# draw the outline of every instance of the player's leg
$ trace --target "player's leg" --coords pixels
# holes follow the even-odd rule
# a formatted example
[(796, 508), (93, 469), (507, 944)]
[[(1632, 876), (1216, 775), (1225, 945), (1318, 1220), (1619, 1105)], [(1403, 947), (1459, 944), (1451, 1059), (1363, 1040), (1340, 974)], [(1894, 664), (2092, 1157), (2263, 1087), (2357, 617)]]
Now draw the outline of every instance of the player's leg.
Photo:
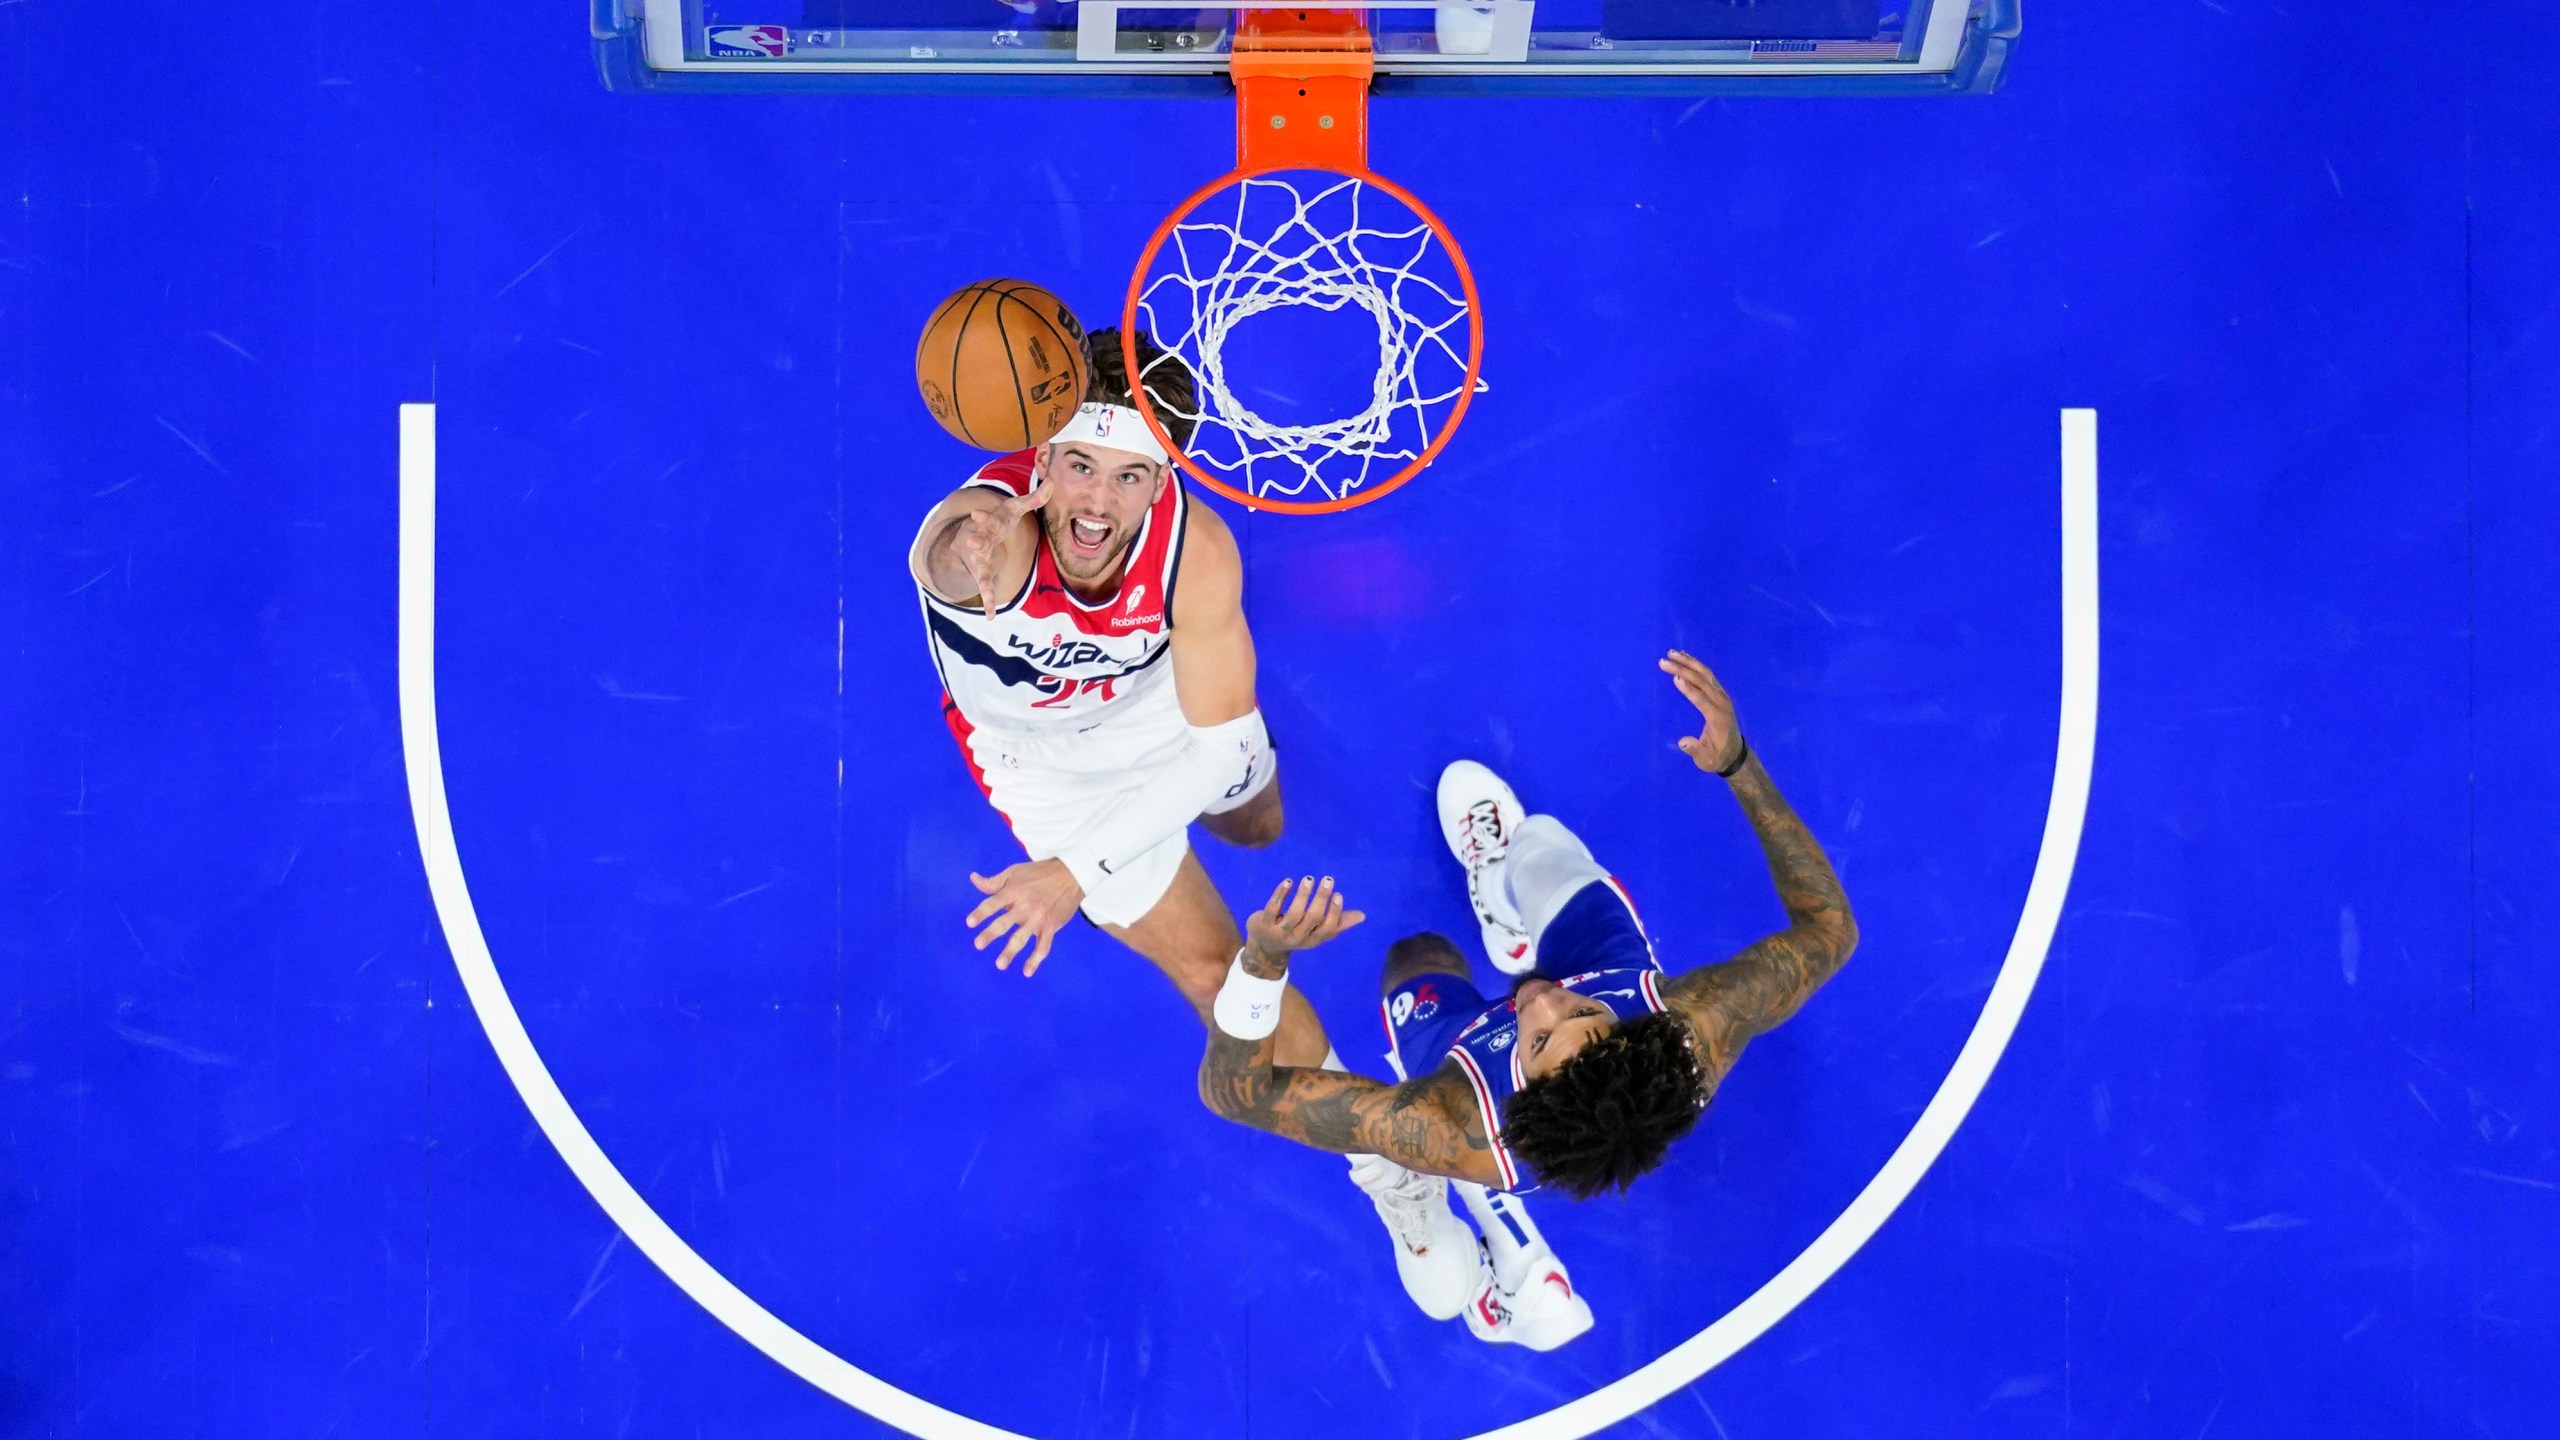
[(1205, 812), (1198, 818), (1201, 826), (1223, 842), (1245, 848), (1261, 848), (1274, 843), (1284, 831), (1285, 819), (1280, 788), (1275, 779), (1250, 798), (1231, 810)]
[[(1103, 928), (1163, 970), (1207, 1025), (1211, 1008), (1242, 940), (1233, 915), (1186, 844), (1170, 862), (1150, 851), (1141, 863), (1171, 863), (1172, 872), (1160, 895), (1136, 918), (1120, 924), (1096, 915)], [(1292, 988), (1284, 997), (1275, 1058), (1278, 1064), (1296, 1067), (1319, 1067), (1331, 1051), (1319, 1021), (1301, 994)], [(1143, 875), (1132, 875), (1132, 882), (1143, 883)]]
[(1536, 967), (1533, 938), (1501, 880), (1505, 856), (1525, 811), (1510, 787), (1488, 768), (1475, 761), (1459, 760), (1445, 767), (1437, 787), (1437, 811), (1445, 840), (1467, 875), (1469, 900), (1478, 920), (1488, 961), (1505, 974), (1525, 974)]
[(1212, 802), (1198, 819), (1202, 827), (1225, 843), (1247, 848), (1261, 848), (1278, 840), (1286, 821), (1276, 771), (1276, 754), (1266, 731), (1248, 743), (1233, 784), (1221, 798)]
[[(1395, 1243), (1398, 1274), (1410, 1298), (1430, 1317), (1443, 1320), (1459, 1315), (1481, 1287), (1485, 1268), (1476, 1234), (1448, 1205), (1449, 1184), (1440, 1177), (1415, 1171), (1378, 1156), (1354, 1156), (1350, 1176), (1371, 1199)], [(1464, 956), (1442, 935), (1425, 932), (1402, 938), (1389, 947), (1382, 970), (1381, 1009), (1390, 1047), (1387, 1059), (1399, 1079), (1409, 1079), (1408, 1056), (1421, 1074), (1442, 1063), (1456, 1033), (1488, 1007), (1473, 985)]]
[(1595, 1316), (1535, 1224), (1521, 1198), (1467, 1182), (1453, 1183), (1482, 1231), (1487, 1258), (1479, 1288), (1464, 1311), (1471, 1332), (1489, 1343), (1513, 1343), (1538, 1351), (1552, 1350), (1592, 1328)]
[[(1520, 1197), (1459, 1180), (1451, 1183), (1482, 1231), (1485, 1256), (1464, 1310), (1471, 1331), (1490, 1343), (1517, 1343), (1536, 1350), (1553, 1349), (1592, 1327), (1591, 1309), (1574, 1291), (1568, 1272), (1547, 1244)], [(1389, 951), (1382, 979), (1384, 1013), (1391, 1044), (1390, 1063), (1405, 1077), (1407, 1055), (1424, 1067), (1438, 1062), (1420, 1057), (1444, 1057), (1459, 1030), (1487, 1007), (1468, 976), (1465, 958), (1447, 938), (1427, 932), (1399, 940)], [(1408, 1277), (1407, 1288), (1422, 1300), (1415, 1281)]]
[(1594, 857), (1582, 840), (1552, 815), (1526, 815), (1514, 829), (1500, 877), (1533, 939), (1537, 974), (1559, 979), (1598, 970), (1656, 967), (1649, 940), (1624, 888)]

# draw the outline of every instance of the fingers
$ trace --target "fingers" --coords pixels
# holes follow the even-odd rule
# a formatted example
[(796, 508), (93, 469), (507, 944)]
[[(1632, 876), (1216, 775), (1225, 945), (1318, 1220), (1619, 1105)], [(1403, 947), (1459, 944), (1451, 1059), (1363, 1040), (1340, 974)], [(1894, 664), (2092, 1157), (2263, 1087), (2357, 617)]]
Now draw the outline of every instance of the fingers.
[[(1008, 969), (1011, 963), (1035, 937), (1035, 932), (1027, 926), (1016, 931), (996, 961), (996, 967), (1000, 970)], [(1025, 973), (1030, 973), (1027, 967)]]
[(1257, 919), (1271, 939), (1292, 949), (1311, 947), (1339, 934), (1366, 918), (1361, 912), (1347, 910), (1333, 878), (1305, 876), (1293, 881), (1283, 879), (1273, 892)]
[(976, 949), (983, 951), (993, 942), (1021, 924), (1020, 918), (1008, 910), (978, 932), (973, 944)]
[(992, 619), (997, 609), (997, 569), (1004, 542), (1018, 521), (1020, 512), (1011, 508), (1017, 501), (1009, 499), (972, 515), (960, 539), (955, 553), (962, 566), (976, 584), (982, 609)]
[(1039, 934), (1035, 948), (1025, 963), (1022, 972), (1025, 979), (1034, 975), (1049, 952), (1053, 937), (1048, 933), (1044, 932)]
[(1684, 651), (1675, 649), (1668, 652), (1662, 664), (1664, 669), (1693, 674), (1704, 678), (1712, 683), (1714, 679), (1712, 671), (1694, 656)]
[(996, 573), (992, 551), (967, 568), (976, 586), (982, 610), (989, 620), (995, 619), (997, 614)]
[(1659, 668), (1672, 675), (1685, 691), (1695, 686), (1719, 697), (1724, 693), (1721, 685), (1711, 670), (1702, 663), (1685, 652), (1673, 650), (1659, 664)]
[(1294, 932), (1300, 930), (1306, 917), (1311, 896), (1316, 896), (1320, 913), (1323, 894), (1330, 894), (1331, 880), (1327, 877), (1320, 891), (1312, 877), (1302, 876), (1283, 916), (1283, 923)]
[(1683, 652), (1674, 651), (1659, 663), (1659, 668), (1672, 677), (1679, 692), (1704, 714), (1710, 717), (1729, 716), (1734, 712), (1731, 699), (1713, 675), (1705, 666)]
[(1703, 704), (1723, 701), (1724, 696), (1723, 688), (1708, 674), (1700, 670), (1672, 666), (1666, 663), (1663, 668), (1671, 675), (1677, 688), (1695, 702)]
[(1026, 494), (1006, 500), (1002, 507), (1007, 513), (1009, 518), (1016, 520), (1045, 506), (1053, 493), (1053, 487), (1047, 484), (1044, 476)]
[(1330, 894), (1319, 933), (1323, 939), (1334, 938), (1360, 923), (1366, 917), (1362, 912), (1346, 910), (1344, 898), (1337, 890)]

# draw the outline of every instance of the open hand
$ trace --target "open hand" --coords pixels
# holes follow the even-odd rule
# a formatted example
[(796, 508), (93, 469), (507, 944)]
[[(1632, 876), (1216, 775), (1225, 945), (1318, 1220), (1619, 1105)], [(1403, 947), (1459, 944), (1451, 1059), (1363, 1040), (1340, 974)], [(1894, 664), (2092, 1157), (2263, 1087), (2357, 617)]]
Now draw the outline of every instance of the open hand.
[(1294, 881), (1282, 880), (1262, 909), (1248, 919), (1248, 945), (1272, 960), (1284, 963), (1288, 952), (1312, 948), (1338, 936), (1366, 919), (1363, 911), (1347, 910), (1330, 876), (1319, 882), (1311, 876)]
[(1713, 673), (1704, 664), (1684, 652), (1675, 650), (1657, 664), (1672, 677), (1681, 694), (1697, 707), (1703, 720), (1699, 735), (1678, 739), (1677, 746), (1701, 769), (1713, 773), (1727, 769), (1742, 757), (1744, 742), (1732, 701)]
[(972, 872), (970, 880), (986, 897), (969, 913), (966, 923), (977, 932), (974, 948), (983, 951), (1010, 932), (1011, 936), (996, 961), (997, 969), (1006, 969), (1028, 944), (1032, 949), (1021, 973), (1027, 978), (1037, 972), (1057, 932), (1073, 919), (1085, 893), (1063, 861), (1053, 858), (1013, 864), (991, 879)]
[(950, 542), (951, 557), (976, 582), (979, 601), (988, 618), (994, 618), (998, 605), (998, 570), (1004, 548), (1024, 517), (1046, 505), (1053, 489), (1042, 480), (1037, 480), (1028, 492), (973, 511), (964, 518)]

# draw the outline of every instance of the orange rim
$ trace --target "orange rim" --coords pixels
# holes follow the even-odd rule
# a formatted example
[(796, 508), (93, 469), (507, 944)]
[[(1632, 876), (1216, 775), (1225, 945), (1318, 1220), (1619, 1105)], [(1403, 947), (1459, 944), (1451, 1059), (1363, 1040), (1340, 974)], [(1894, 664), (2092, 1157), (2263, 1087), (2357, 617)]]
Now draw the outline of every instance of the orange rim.
[(1135, 340), (1139, 324), (1139, 305), (1153, 261), (1180, 222), (1209, 197), (1268, 170), (1236, 171), (1201, 188), (1176, 207), (1158, 226), (1140, 254), (1124, 303), (1120, 336), (1125, 372), (1132, 377), (1134, 407), (1183, 471), (1213, 491), (1257, 511), (1285, 514), (1335, 513), (1385, 497), (1430, 465), (1455, 433), (1473, 398), (1480, 370), (1483, 345), (1482, 313), (1477, 288), (1461, 247), (1447, 226), (1415, 196), (1390, 180), (1366, 170), (1335, 172), (1378, 188), (1408, 207), (1429, 226), (1454, 265), (1468, 311), (1468, 346), (1464, 378), (1452, 407), (1420, 454), (1388, 479), (1335, 498), (1309, 501), (1255, 496), (1221, 479), (1196, 462), (1178, 445), (1157, 415), (1141, 382)]

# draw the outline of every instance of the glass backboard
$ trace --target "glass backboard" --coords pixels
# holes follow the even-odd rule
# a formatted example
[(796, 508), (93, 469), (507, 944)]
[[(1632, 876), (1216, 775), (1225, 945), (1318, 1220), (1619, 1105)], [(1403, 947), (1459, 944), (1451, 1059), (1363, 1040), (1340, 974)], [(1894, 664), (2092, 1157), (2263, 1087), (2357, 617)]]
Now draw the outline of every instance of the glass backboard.
[[(1987, 91), (1995, 85), (2017, 27), (2017, 0), (1390, 0), (1361, 8), (1375, 42), (1378, 91), (1644, 93)], [(968, 92), (1066, 88), (1108, 92), (1225, 91), (1226, 58), (1240, 9), (1311, 8), (1263, 2), (1203, 10), (1092, 0), (594, 0), (593, 24), (601, 69), (612, 88), (932, 90)]]

